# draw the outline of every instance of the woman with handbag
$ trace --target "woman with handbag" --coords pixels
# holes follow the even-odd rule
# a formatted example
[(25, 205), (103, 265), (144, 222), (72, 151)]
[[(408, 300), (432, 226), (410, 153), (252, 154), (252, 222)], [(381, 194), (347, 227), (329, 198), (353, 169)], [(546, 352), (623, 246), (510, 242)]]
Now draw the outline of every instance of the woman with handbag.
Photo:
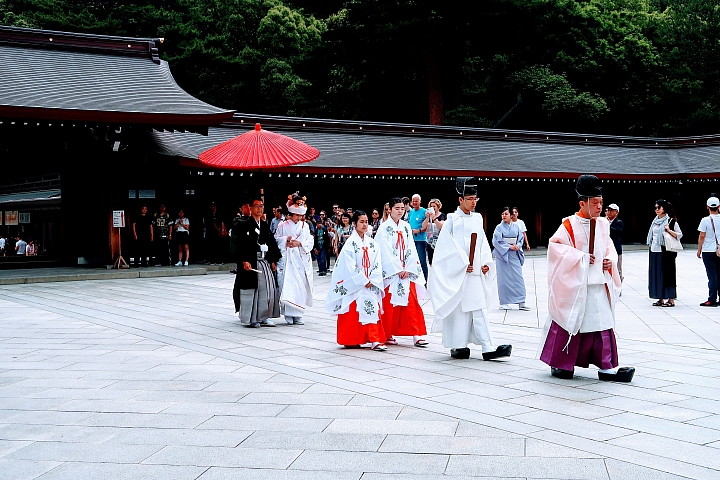
[[(677, 222), (673, 206), (669, 201), (661, 199), (655, 202), (655, 208), (656, 216), (650, 227), (647, 238), (647, 244), (650, 248), (649, 255), (649, 297), (657, 300), (652, 306), (674, 307), (676, 296), (676, 263), (677, 252), (683, 249), (681, 244), (682, 232)], [(664, 299), (669, 299), (665, 303)]]

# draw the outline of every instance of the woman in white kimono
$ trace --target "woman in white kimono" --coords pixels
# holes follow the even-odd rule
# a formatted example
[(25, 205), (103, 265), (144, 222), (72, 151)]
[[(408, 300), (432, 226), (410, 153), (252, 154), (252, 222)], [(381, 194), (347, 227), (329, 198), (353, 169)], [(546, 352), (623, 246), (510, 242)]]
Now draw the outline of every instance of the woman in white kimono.
[(305, 197), (301, 197), (296, 193), (289, 197), (287, 208), (289, 213), (288, 218), (277, 226), (275, 234), (275, 239), (282, 254), (282, 257), (277, 264), (278, 285), (281, 293), (280, 298), (281, 309), (287, 324), (304, 325), (302, 318), (307, 307), (312, 306), (313, 279), (311, 254), (314, 244), (314, 238), (304, 218), (306, 212)]
[(356, 209), (352, 219), (355, 229), (347, 240), (337, 260), (332, 276), (332, 281), (325, 304), (325, 310), (337, 316), (337, 343), (348, 348), (357, 348), (363, 344), (370, 343), (373, 350), (384, 351), (388, 348), (383, 345), (386, 337), (380, 317), (382, 307), (383, 287), (382, 267), (379, 247), (368, 232), (369, 223), (366, 213)]
[(383, 327), (387, 336), (386, 345), (398, 345), (394, 336), (413, 336), (413, 344), (418, 347), (426, 347), (429, 343), (422, 337), (427, 334), (424, 315), (419, 302), (425, 295), (425, 280), (409, 224), (401, 219), (406, 209), (401, 198), (393, 198), (389, 203), (391, 211), (387, 220), (381, 224), (375, 238), (381, 252), (382, 270), (386, 294), (383, 303)]
[(519, 304), (519, 309), (527, 311), (531, 309), (525, 305), (526, 295), (526, 289), (523, 277), (522, 268), (525, 259), (522, 249), (524, 235), (517, 223), (512, 222), (512, 215), (510, 207), (502, 207), (502, 222), (495, 228), (492, 239), (492, 243), (495, 250), (498, 292), (501, 310), (509, 310), (511, 304)]

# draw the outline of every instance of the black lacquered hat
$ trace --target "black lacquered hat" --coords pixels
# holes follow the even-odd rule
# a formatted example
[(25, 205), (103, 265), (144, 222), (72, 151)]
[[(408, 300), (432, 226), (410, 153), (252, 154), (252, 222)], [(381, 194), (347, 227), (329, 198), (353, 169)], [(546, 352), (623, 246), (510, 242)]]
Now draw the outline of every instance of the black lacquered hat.
[(473, 195), (477, 196), (477, 182), (474, 177), (456, 177), (456, 191), (458, 195), (463, 197)]
[(602, 196), (602, 189), (600, 180), (595, 175), (581, 175), (576, 182), (576, 192), (580, 198), (590, 198)]

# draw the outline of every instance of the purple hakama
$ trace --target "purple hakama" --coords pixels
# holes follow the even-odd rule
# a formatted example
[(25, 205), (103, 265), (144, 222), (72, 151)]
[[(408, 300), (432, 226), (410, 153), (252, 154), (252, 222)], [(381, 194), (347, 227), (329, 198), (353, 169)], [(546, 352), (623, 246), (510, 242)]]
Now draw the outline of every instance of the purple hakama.
[(545, 363), (555, 368), (572, 371), (575, 366), (586, 368), (591, 364), (605, 370), (613, 368), (618, 366), (618, 358), (616, 341), (613, 329), (594, 332), (580, 333), (574, 336), (565, 351), (569, 336), (568, 332), (553, 321), (550, 327), (540, 358)]

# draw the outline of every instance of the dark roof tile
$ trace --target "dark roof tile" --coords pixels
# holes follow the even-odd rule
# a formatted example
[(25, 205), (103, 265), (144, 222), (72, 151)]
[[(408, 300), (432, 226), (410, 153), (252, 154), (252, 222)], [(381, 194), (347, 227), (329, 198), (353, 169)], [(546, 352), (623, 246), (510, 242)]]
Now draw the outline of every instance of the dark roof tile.
[[(539, 174), (554, 176), (571, 176), (583, 173), (593, 173), (608, 176), (639, 176), (672, 177), (688, 174), (718, 174), (715, 162), (720, 154), (720, 146), (669, 149), (665, 148), (617, 147), (576, 144), (558, 144), (543, 142), (524, 142), (459, 138), (439, 138), (416, 136), (363, 133), (342, 133), (284, 129), (281, 133), (306, 143), (320, 150), (321, 156), (313, 162), (292, 167), (292, 171), (359, 169), (369, 173), (409, 172), (413, 174), (446, 175), (462, 172), (472, 172), (478, 175), (494, 175), (519, 176)], [(203, 151), (245, 132), (249, 125), (241, 127), (237, 126), (212, 127), (207, 137), (191, 134), (152, 132), (152, 141), (156, 152), (165, 155), (194, 159)]]
[[(17, 38), (19, 29), (0, 28), (0, 118), (11, 118), (116, 123), (122, 124), (131, 123), (181, 126), (185, 125), (202, 126), (217, 125), (232, 117), (232, 111), (214, 107), (190, 95), (176, 84), (166, 62), (157, 60), (153, 41), (148, 39), (125, 39), (118, 37), (78, 36), (82, 40), (92, 39), (87, 47), (77, 46), (80, 42), (71, 34), (64, 34), (67, 40), (63, 43), (57, 32), (29, 31), (34, 35)], [(57, 34), (51, 46), (34, 42), (43, 36), (49, 38)], [(122, 45), (133, 47), (127, 53), (122, 51)]]

